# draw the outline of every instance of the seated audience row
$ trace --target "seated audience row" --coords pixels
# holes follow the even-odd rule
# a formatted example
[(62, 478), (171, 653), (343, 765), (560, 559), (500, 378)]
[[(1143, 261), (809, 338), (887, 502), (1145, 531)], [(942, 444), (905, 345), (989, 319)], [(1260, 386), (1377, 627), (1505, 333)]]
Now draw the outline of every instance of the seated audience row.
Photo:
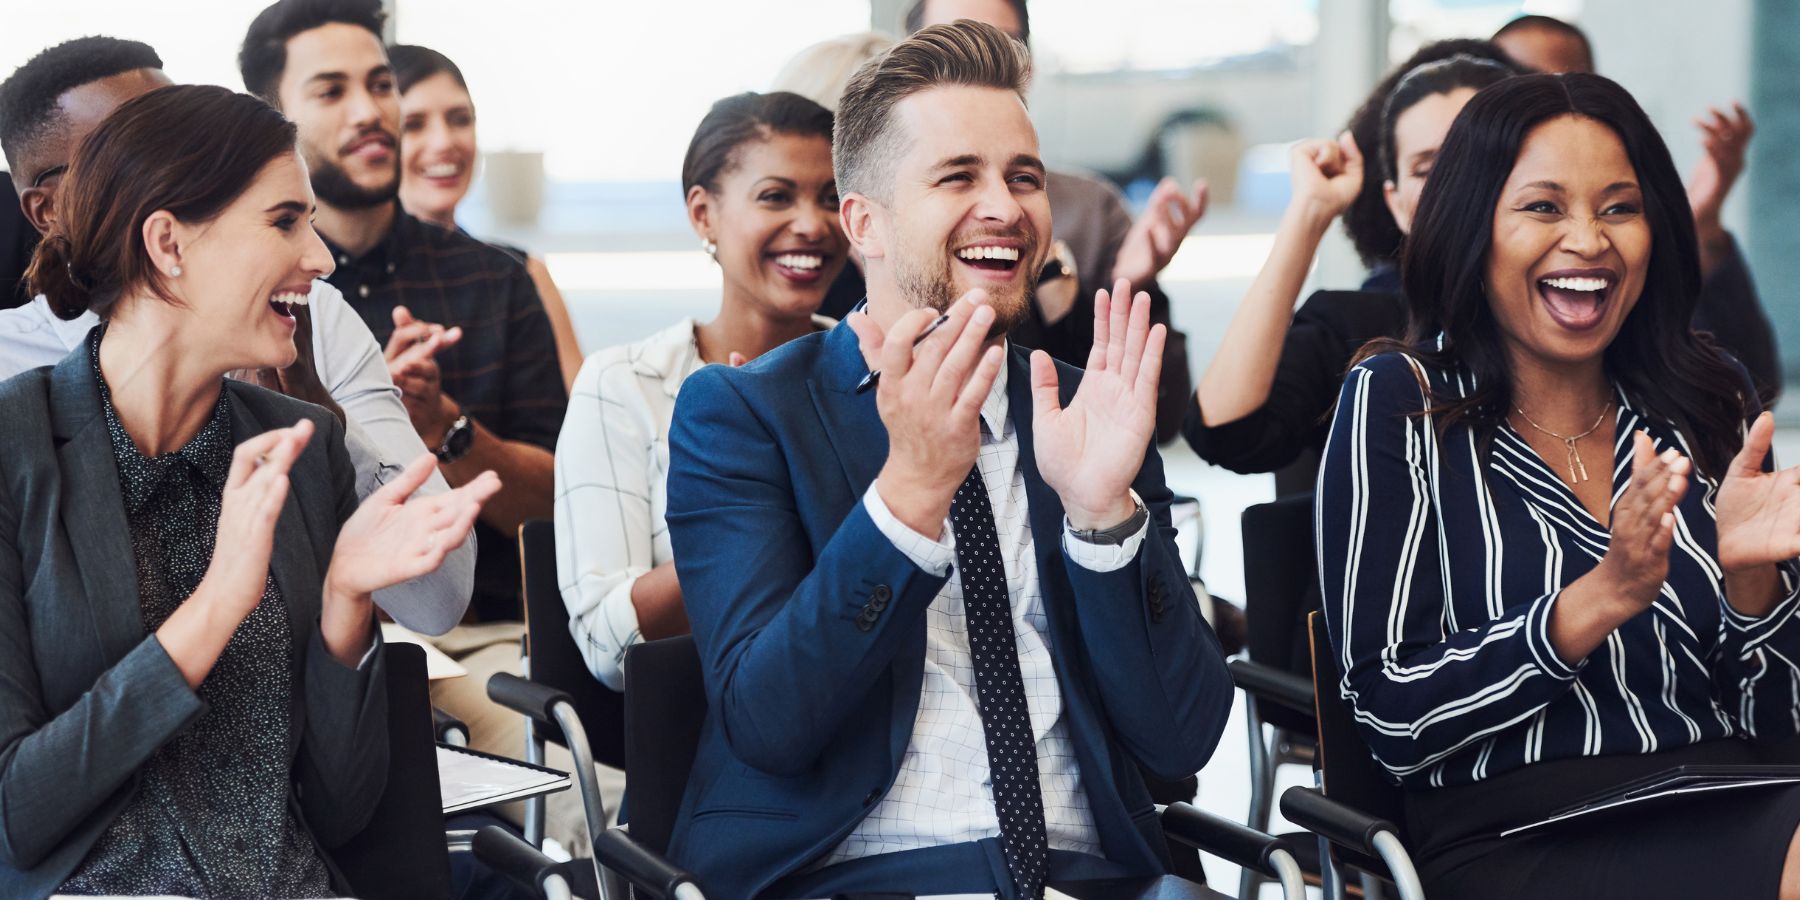
[[(1024, 0), (919, 0), (900, 43), (858, 38), (809, 50), (796, 65), (820, 101), (781, 91), (721, 99), (695, 130), (681, 174), (689, 222), (723, 275), (718, 315), (581, 358), (566, 308), (541, 260), (470, 237), (454, 216), (474, 177), (474, 102), (456, 65), (426, 47), (384, 47), (378, 0), (280, 0), (254, 18), (238, 59), (248, 94), (170, 83), (154, 50), (135, 42), (88, 37), (46, 50), (0, 85), (0, 138), (36, 245), (25, 306), (0, 313), (0, 403), (11, 428), (0, 469), (0, 759), (0, 892), (316, 896), (346, 891), (328, 853), (363, 828), (384, 785), (387, 716), (376, 608), (434, 637), (472, 676), (433, 686), (433, 701), (471, 723), (478, 748), (517, 756), (521, 721), (485, 699), (486, 676), (521, 662), (517, 527), (554, 509), (560, 583), (575, 640), (601, 683), (622, 690), (622, 655), (635, 642), (693, 631), (702, 662), (708, 710), (669, 854), (726, 898), (890, 891), (1041, 897), (1052, 881), (1156, 875), (1171, 868), (1149, 784), (1192, 777), (1213, 753), (1231, 705), (1232, 681), (1175, 547), (1157, 442), (1178, 422), (1201, 455), (1246, 472), (1291, 467), (1279, 488), (1316, 487), (1321, 596), (1348, 703), (1376, 759), (1401, 786), (1429, 891), (1444, 896), (1727, 894), (1800, 898), (1800, 787), (1671, 800), (1652, 815), (1509, 832), (1566, 802), (1677, 765), (1785, 761), (1800, 720), (1800, 469), (1774, 471), (1767, 405), (1778, 382), (1771, 329), (1720, 213), (1752, 129), (1741, 109), (1703, 121), (1706, 156), (1684, 188), (1661, 137), (1625, 90), (1594, 74), (1586, 36), (1559, 21), (1525, 16), (1488, 41), (1431, 44), (1383, 80), (1340, 139), (1303, 142), (1292, 151), (1293, 198), (1265, 263), (1195, 392), (1156, 277), (1205, 210), (1205, 192), (1165, 180), (1135, 224), (1110, 186), (1045, 168), (1024, 102), (1031, 71)], [(1340, 215), (1374, 273), (1360, 292), (1320, 292), (1292, 311), (1319, 241)]]

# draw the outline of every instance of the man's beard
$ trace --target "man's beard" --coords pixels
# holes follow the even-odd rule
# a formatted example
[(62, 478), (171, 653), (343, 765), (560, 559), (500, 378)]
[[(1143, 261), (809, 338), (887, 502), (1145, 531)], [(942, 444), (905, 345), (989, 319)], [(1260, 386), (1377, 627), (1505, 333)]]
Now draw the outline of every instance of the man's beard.
[(370, 188), (357, 184), (342, 167), (328, 160), (308, 160), (312, 187), (318, 201), (339, 209), (356, 210), (372, 208), (392, 201), (397, 197), (400, 181), (398, 163), (396, 162), (394, 177), (386, 186)]
[[(912, 305), (947, 312), (965, 291), (958, 289), (952, 276), (948, 254), (937, 255), (938, 264), (934, 266), (928, 261), (917, 263), (896, 260), (895, 277), (897, 287)], [(1027, 277), (1021, 290), (1002, 292), (987, 288), (989, 305), (996, 314), (987, 337), (992, 338), (1003, 336), (1028, 318), (1035, 283)], [(1032, 254), (1021, 254), (1021, 267)]]

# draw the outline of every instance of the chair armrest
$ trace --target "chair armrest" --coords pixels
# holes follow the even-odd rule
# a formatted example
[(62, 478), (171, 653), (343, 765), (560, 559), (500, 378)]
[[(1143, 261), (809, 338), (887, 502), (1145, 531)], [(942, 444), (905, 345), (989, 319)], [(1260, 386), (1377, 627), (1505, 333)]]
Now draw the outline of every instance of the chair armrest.
[(566, 882), (563, 866), (511, 833), (495, 824), (479, 829), (472, 842), (472, 851), (475, 857), (515, 883), (531, 892), (533, 896), (542, 896), (553, 893), (548, 883), (553, 879)]
[(623, 876), (635, 887), (650, 891), (663, 898), (699, 896), (698, 883), (694, 875), (674, 865), (659, 853), (636, 841), (623, 828), (609, 828), (595, 836), (592, 842), (595, 857), (602, 866)]
[(558, 704), (567, 704), (573, 709), (572, 699), (565, 692), (533, 682), (509, 673), (501, 672), (493, 675), (486, 686), (489, 699), (500, 705), (530, 717), (540, 725), (553, 728), (557, 727), (554, 709)]
[(1280, 877), (1271, 859), (1277, 852), (1291, 849), (1285, 841), (1242, 824), (1204, 811), (1188, 803), (1178, 802), (1165, 807), (1160, 820), (1165, 834), (1188, 846), (1201, 850), (1243, 867), (1253, 869), (1271, 877)]
[(1245, 659), (1228, 660), (1228, 668), (1236, 685), (1247, 693), (1278, 704), (1309, 716), (1316, 715), (1313, 684), (1307, 679), (1290, 672)]
[(1398, 830), (1393, 823), (1366, 814), (1327, 797), (1314, 788), (1296, 786), (1285, 792), (1280, 799), (1281, 813), (1291, 822), (1332, 842), (1364, 854), (1378, 857), (1383, 853), (1377, 845), (1377, 836), (1384, 833), (1397, 836)]
[(466, 724), (454, 716), (434, 706), (432, 712), (434, 738), (437, 742), (462, 747), (468, 746), (471, 731)]

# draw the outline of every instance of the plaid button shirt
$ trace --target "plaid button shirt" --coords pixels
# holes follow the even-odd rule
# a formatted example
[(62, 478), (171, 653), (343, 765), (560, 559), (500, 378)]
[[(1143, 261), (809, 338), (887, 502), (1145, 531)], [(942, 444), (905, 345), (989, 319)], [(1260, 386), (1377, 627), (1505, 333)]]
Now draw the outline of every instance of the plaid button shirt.
[[(464, 233), (428, 224), (402, 211), (386, 239), (357, 259), (327, 240), (338, 267), (327, 280), (340, 291), (384, 346), (394, 330), (393, 308), (405, 305), (417, 319), (464, 329), (461, 341), (438, 354), (444, 391), (469, 416), (503, 439), (532, 444), (553, 452), (567, 402), (550, 323), (523, 261)], [(478, 547), (472, 610), (483, 621), (520, 619), (520, 575), (514, 539), (478, 522), (476, 528)], [(422, 436), (430, 448), (441, 443), (438, 436)]]

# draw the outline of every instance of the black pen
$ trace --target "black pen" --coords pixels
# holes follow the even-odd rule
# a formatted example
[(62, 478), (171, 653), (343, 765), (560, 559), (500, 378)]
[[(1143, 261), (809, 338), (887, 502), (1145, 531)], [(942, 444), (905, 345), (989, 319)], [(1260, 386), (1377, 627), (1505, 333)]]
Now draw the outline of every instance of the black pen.
[[(854, 393), (860, 395), (875, 387), (881, 374), (879, 370), (872, 370), (855, 386)], [(915, 347), (927, 338), (950, 318), (948, 314), (943, 314), (936, 319), (913, 340), (912, 345)]]

